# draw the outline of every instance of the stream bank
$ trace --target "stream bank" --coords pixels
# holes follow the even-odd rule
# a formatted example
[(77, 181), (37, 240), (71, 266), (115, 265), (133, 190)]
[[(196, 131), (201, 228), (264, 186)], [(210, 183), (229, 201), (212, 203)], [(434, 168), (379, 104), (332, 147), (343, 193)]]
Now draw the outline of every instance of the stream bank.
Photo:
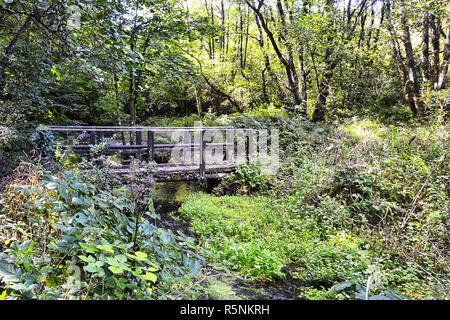
[[(202, 281), (203, 293), (198, 299), (231, 300), (297, 300), (301, 294), (300, 289), (305, 284), (291, 276), (288, 270), (283, 270), (286, 274), (285, 278), (277, 280), (273, 282), (263, 282), (259, 280), (247, 280), (240, 274), (236, 272), (228, 272), (217, 269), (207, 264), (203, 264), (202, 269), (202, 277), (204, 277), (204, 281)], [(175, 232), (179, 229), (185, 234), (196, 239), (196, 235), (190, 230), (191, 222), (184, 219), (179, 215), (178, 210), (189, 195), (198, 191), (209, 192), (217, 185), (218, 181), (214, 181), (202, 186), (198, 182), (190, 181), (184, 182), (172, 182), (156, 183), (152, 191), (154, 205), (156, 214), (161, 218), (155, 221), (157, 226), (169, 229)]]

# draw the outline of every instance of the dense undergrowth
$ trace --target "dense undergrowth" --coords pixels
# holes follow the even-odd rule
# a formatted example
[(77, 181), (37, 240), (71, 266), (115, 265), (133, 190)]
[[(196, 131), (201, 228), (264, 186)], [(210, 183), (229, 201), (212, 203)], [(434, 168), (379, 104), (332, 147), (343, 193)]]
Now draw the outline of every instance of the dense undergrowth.
[(390, 297), (401, 298), (393, 292), (400, 293), (414, 299), (448, 298), (449, 286), (449, 237), (448, 233), (450, 200), (448, 187), (449, 155), (448, 126), (440, 124), (387, 125), (377, 120), (350, 119), (340, 125), (315, 125), (304, 119), (290, 119), (281, 115), (263, 116), (241, 115), (231, 120), (234, 125), (257, 128), (279, 128), (280, 134), (282, 167), (276, 176), (261, 176), (258, 166), (242, 165), (234, 175), (225, 179), (216, 189), (216, 196), (200, 193), (191, 196), (179, 211), (192, 222), (192, 228), (200, 237), (200, 245), (218, 254), (224, 264), (251, 276), (270, 281), (282, 277), (288, 272), (304, 282), (304, 297), (311, 299)]
[[(4, 139), (22, 139), (27, 146), (42, 140), (50, 154), (56, 150), (56, 158), (24, 162), (2, 180), (0, 202), (0, 298), (75, 299), (169, 299), (198, 297), (202, 288), (198, 283), (203, 256), (211, 262), (263, 281), (275, 281), (288, 273), (302, 283), (302, 297), (310, 299), (360, 299), (379, 298), (448, 299), (449, 247), (449, 154), (448, 126), (437, 121), (403, 124), (390, 120), (349, 118), (337, 124), (314, 123), (304, 118), (287, 116), (285, 111), (269, 105), (239, 114), (217, 116), (208, 112), (202, 119), (204, 125), (226, 125), (259, 129), (278, 129), (280, 133), (280, 157), (283, 165), (275, 176), (263, 175), (259, 165), (241, 165), (214, 190), (213, 194), (197, 193), (190, 196), (180, 209), (181, 215), (192, 221), (192, 229), (198, 236), (199, 246), (194, 245), (194, 239), (156, 226), (152, 221), (156, 218), (151, 201), (143, 193), (150, 186), (137, 179), (131, 188), (123, 188), (107, 170), (80, 162), (72, 153), (50, 148), (49, 136), (30, 135), (29, 141), (13, 132), (5, 132)], [(172, 121), (168, 118), (152, 119), (147, 125), (163, 126), (167, 125), (192, 126), (200, 118), (193, 116)]]
[[(0, 299), (166, 299), (191, 297), (197, 290), (186, 290), (200, 270), (201, 257), (197, 253), (192, 239), (180, 232), (176, 234), (169, 230), (157, 227), (151, 222), (155, 219), (151, 198), (144, 203), (146, 185), (135, 179), (128, 188), (118, 186), (114, 188), (103, 182), (104, 176), (100, 169), (82, 171), (72, 164), (72, 170), (49, 170), (39, 163), (24, 163), (16, 169), (14, 174), (3, 181), (0, 203)], [(64, 166), (70, 165), (65, 161)]]

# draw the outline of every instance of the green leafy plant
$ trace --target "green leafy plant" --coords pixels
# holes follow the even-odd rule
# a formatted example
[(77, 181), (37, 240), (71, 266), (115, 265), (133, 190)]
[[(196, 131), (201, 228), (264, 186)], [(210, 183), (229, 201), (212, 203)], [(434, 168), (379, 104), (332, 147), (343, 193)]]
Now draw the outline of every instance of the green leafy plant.
[(54, 156), (55, 147), (54, 149), (54, 147), (55, 143), (53, 133), (43, 126), (39, 126), (36, 130), (32, 135), (31, 139), (34, 146), (38, 153), (42, 155), (44, 157), (50, 157)]

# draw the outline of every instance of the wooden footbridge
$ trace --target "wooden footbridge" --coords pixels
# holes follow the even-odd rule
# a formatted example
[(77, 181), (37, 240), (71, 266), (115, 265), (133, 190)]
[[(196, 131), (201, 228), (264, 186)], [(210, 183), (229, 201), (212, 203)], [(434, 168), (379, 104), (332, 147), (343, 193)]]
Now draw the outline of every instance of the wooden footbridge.
[(107, 126), (49, 126), (48, 129), (53, 132), (57, 139), (64, 141), (62, 147), (72, 149), (75, 154), (89, 156), (97, 150), (107, 155), (117, 155), (116, 162), (111, 168), (116, 174), (125, 175), (130, 174), (130, 164), (132, 157), (138, 160), (139, 166), (137, 170), (141, 173), (145, 173), (152, 167), (152, 173), (156, 181), (172, 181), (221, 178), (234, 170), (236, 164), (250, 161), (253, 157), (256, 150), (255, 133), (253, 129), (237, 129), (229, 127), (141, 127)]

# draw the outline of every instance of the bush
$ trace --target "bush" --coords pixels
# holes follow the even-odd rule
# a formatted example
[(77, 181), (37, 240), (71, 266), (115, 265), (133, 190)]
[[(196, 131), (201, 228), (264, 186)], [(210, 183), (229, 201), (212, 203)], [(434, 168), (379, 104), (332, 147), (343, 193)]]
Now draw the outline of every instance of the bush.
[(273, 176), (263, 175), (261, 171), (261, 167), (258, 165), (241, 164), (236, 166), (235, 171), (230, 175), (222, 179), (220, 184), (214, 189), (214, 193), (218, 195), (234, 195), (238, 194), (242, 195), (246, 195), (254, 193), (259, 193), (266, 191), (272, 187), (273, 180)]
[(139, 219), (142, 214), (153, 215), (151, 203), (141, 214), (133, 195), (124, 188), (105, 190), (84, 182), (80, 175), (67, 170), (59, 176), (44, 174), (39, 167), (30, 165), (24, 167), (22, 174), (9, 183), (7, 190), (0, 198), (2, 209), (0, 213), (0, 292), (8, 297), (43, 299), (124, 299), (128, 298), (139, 299), (169, 298), (173, 295), (183, 295), (179, 289), (192, 284), (193, 278), (200, 270), (200, 257), (195, 253), (193, 239), (155, 226), (146, 219)]

